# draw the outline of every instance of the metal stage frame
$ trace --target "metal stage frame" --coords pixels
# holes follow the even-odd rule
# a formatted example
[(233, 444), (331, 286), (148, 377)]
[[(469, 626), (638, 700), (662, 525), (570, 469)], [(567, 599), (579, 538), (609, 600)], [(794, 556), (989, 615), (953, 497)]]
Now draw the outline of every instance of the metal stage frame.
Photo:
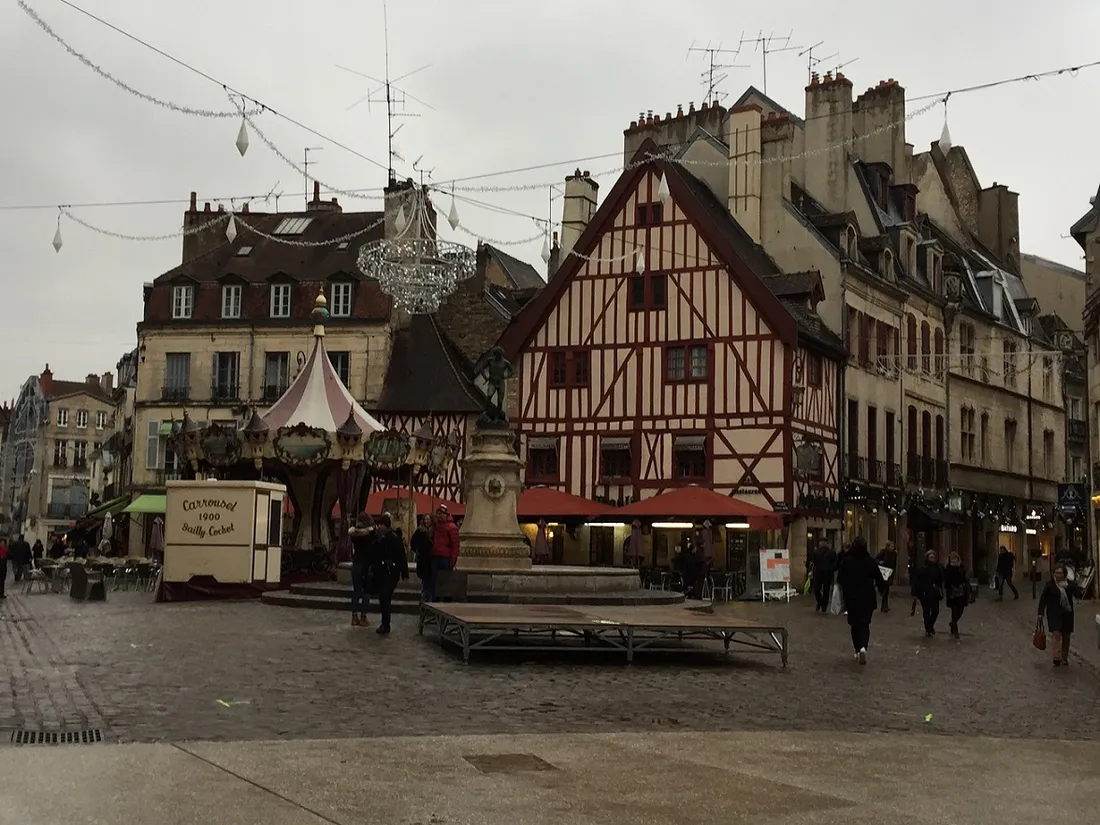
[[(435, 624), (441, 646), (452, 644), (461, 650), (464, 662), (468, 664), (474, 650), (549, 651), (615, 651), (624, 653), (628, 664), (633, 662), (635, 652), (685, 652), (716, 653), (713, 649), (682, 644), (687, 641), (721, 641), (728, 655), (733, 644), (738, 652), (779, 653), (784, 669), (788, 659), (788, 632), (785, 627), (746, 619), (733, 615), (694, 610), (680, 606), (644, 606), (612, 607), (568, 605), (480, 604), (476, 603), (422, 603), (417, 633), (422, 636), (426, 625)], [(571, 640), (580, 640), (584, 645), (570, 645)]]

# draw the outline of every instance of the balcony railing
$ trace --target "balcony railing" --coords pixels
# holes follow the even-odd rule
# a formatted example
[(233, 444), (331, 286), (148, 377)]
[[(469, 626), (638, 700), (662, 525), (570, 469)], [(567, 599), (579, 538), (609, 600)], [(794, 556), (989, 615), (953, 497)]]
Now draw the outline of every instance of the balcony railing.
[(893, 463), (887, 462), (887, 469), (888, 472), (887, 485), (892, 488), (900, 488), (904, 486), (904, 481), (902, 473), (902, 468), (900, 463)]
[(906, 478), (909, 482), (920, 482), (921, 478), (921, 458), (918, 453), (911, 452), (907, 454)]
[(213, 382), (211, 392), (211, 400), (215, 402), (234, 402), (239, 400), (240, 392), (239, 383)]
[(183, 476), (182, 470), (177, 468), (159, 469), (156, 474), (156, 482), (157, 486), (165, 486), (167, 481), (182, 480)]
[(63, 457), (55, 457), (52, 464), (53, 468), (68, 468), (68, 462), (67, 458)]
[(70, 503), (49, 502), (47, 509), (47, 513), (48, 517), (59, 518), (76, 518), (83, 515), (87, 509), (87, 505), (82, 503), (78, 504)]
[(1070, 442), (1081, 444), (1086, 443), (1088, 439), (1088, 425), (1086, 421), (1075, 419), (1069, 419), (1067, 422), (1067, 434)]
[(162, 400), (172, 402), (183, 402), (190, 400), (190, 387), (183, 385), (165, 385), (162, 390)]
[(853, 455), (849, 455), (847, 461), (847, 477), (852, 480), (865, 481), (867, 477), (867, 463), (864, 457)]
[(869, 482), (873, 484), (885, 484), (886, 478), (886, 466), (885, 462), (871, 458), (868, 462)]
[(285, 392), (288, 387), (277, 385), (265, 385), (262, 390), (262, 401), (266, 404), (274, 404)]
[(73, 470), (86, 470), (88, 465), (87, 459), (78, 457), (73, 459), (72, 465)]

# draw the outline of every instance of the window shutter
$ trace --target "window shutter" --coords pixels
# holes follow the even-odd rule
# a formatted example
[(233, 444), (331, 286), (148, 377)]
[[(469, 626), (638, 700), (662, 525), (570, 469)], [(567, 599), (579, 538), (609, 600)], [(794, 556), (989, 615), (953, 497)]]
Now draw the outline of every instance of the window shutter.
[(146, 468), (154, 470), (159, 468), (159, 461), (160, 431), (161, 421), (150, 421), (148, 425), (147, 446), (147, 455)]

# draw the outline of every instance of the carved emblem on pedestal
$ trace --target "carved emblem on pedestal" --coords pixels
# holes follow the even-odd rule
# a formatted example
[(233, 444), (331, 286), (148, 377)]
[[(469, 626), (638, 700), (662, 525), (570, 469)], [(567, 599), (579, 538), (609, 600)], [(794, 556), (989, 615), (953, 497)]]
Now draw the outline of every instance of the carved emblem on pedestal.
[(499, 475), (493, 475), (488, 477), (484, 483), (483, 488), (486, 495), (491, 499), (499, 499), (504, 495), (505, 489), (505, 482)]

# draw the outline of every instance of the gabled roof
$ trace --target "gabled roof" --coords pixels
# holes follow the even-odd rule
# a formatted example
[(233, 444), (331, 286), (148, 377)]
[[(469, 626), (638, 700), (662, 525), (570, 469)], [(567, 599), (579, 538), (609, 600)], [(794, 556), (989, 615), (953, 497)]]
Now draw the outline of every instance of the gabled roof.
[(501, 345), (510, 357), (514, 357), (529, 341), (557, 304), (573, 278), (585, 264), (584, 256), (593, 254), (602, 236), (613, 229), (612, 222), (644, 175), (657, 170), (667, 180), (672, 198), (692, 222), (703, 241), (715, 252), (771, 328), (786, 342), (796, 343), (796, 321), (779, 300), (764, 284), (763, 277), (780, 273), (775, 264), (735, 221), (704, 184), (679, 165), (657, 157), (659, 147), (649, 138), (636, 151), (628, 170), (621, 175), (582, 233), (575, 246), (576, 255), (570, 255), (546, 287), (515, 319), (501, 337)]
[(781, 105), (751, 84), (730, 108), (735, 109), (748, 104), (755, 98), (768, 107), (774, 110), (778, 113), (786, 113), (791, 121), (797, 124), (802, 124), (803, 120), (795, 114)]
[[(231, 244), (225, 239), (223, 225), (207, 231), (219, 233), (216, 247), (156, 277), (154, 285), (178, 278), (188, 278), (199, 283), (214, 283), (233, 275), (248, 283), (261, 283), (278, 274), (294, 281), (319, 281), (340, 273), (354, 280), (365, 280), (357, 265), (357, 257), (361, 245), (384, 238), (383, 212), (341, 212), (324, 207), (302, 212), (274, 213), (242, 213), (237, 216), (237, 236)], [(287, 241), (319, 242), (362, 232), (349, 240), (344, 250), (335, 244), (316, 247), (301, 247), (263, 237), (245, 227), (251, 227), (265, 234)], [(309, 220), (301, 234), (275, 237), (275, 231), (283, 222), (294, 219)], [(196, 213), (199, 224), (217, 217), (217, 213)], [(238, 254), (247, 247), (247, 254)]]
[(472, 413), (485, 409), (484, 396), (472, 381), (470, 365), (440, 329), (432, 315), (413, 315), (407, 327), (395, 331), (389, 363), (380, 398), (373, 410), (382, 413)]
[(1090, 201), (1090, 210), (1073, 224), (1070, 230), (1070, 234), (1084, 249), (1086, 236), (1094, 232), (1100, 222), (1100, 187), (1096, 195)]
[(113, 402), (111, 395), (104, 390), (101, 385), (88, 382), (68, 381), (53, 379), (51, 383), (51, 391), (48, 397), (50, 401), (81, 394), (85, 394), (91, 397), (109, 403)]
[(483, 244), (485, 249), (489, 255), (495, 259), (510, 282), (510, 286), (514, 289), (521, 289), (540, 288), (546, 285), (546, 281), (533, 266), (489, 244)]

